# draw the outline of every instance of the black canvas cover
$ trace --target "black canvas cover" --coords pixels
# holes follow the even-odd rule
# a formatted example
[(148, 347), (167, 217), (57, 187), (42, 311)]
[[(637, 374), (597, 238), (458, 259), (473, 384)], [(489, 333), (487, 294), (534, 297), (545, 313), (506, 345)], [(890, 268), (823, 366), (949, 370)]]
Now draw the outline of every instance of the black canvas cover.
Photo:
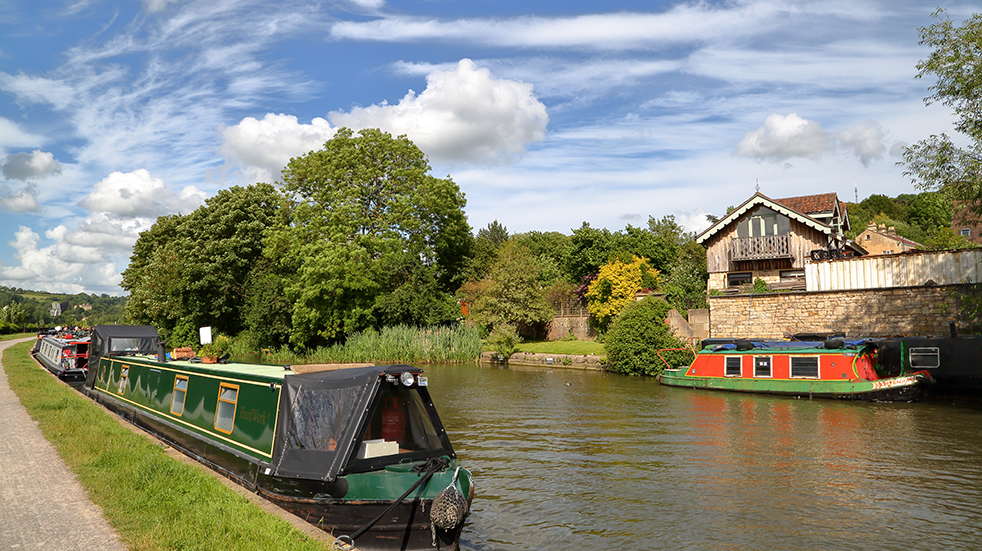
[(120, 354), (155, 354), (157, 350), (158, 334), (155, 328), (151, 326), (121, 325), (99, 325), (94, 328), (91, 338), (90, 356), (104, 356)]
[(373, 366), (285, 376), (281, 392), (280, 419), (277, 425), (274, 476), (334, 481), (350, 452), (355, 436), (369, 401), (380, 383), (383, 368)]

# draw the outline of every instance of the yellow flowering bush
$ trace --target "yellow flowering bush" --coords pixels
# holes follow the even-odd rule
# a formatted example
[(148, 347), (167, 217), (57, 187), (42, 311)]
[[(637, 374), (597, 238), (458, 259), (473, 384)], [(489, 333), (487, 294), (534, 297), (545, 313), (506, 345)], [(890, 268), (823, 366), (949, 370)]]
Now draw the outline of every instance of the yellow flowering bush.
[(630, 263), (620, 259), (615, 259), (600, 268), (597, 278), (589, 285), (586, 295), (589, 312), (601, 329), (605, 330), (611, 320), (629, 304), (635, 300), (636, 293), (643, 288), (657, 288), (661, 286), (659, 271), (651, 267), (646, 259), (632, 255)]

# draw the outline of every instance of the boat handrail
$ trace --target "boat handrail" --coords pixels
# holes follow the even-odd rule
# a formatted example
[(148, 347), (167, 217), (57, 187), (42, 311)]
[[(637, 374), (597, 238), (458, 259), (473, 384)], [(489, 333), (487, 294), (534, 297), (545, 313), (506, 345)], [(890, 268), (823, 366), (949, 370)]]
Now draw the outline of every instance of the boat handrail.
[(686, 348), (665, 348), (657, 350), (657, 354), (659, 358), (665, 365), (667, 369), (674, 369), (661, 354), (661, 352), (666, 351), (686, 351), (690, 349)]

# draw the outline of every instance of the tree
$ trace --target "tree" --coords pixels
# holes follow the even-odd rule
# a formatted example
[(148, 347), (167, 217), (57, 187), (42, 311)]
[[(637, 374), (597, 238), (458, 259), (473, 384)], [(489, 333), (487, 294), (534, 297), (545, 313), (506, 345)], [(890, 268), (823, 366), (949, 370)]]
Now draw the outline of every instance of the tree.
[(488, 224), (487, 228), (483, 228), (478, 231), (477, 236), (478, 239), (487, 239), (497, 250), (509, 237), (509, 235), (506, 227), (501, 224), (496, 220)]
[(584, 276), (589, 276), (597, 273), (600, 267), (608, 262), (610, 255), (614, 250), (614, 241), (611, 232), (605, 228), (599, 229), (591, 228), (588, 222), (583, 222), (581, 227), (573, 231), (570, 241), (570, 251), (567, 257), (565, 271), (571, 282), (577, 283), (581, 281)]
[[(631, 303), (614, 319), (605, 337), (605, 347), (608, 363), (606, 370), (635, 375), (657, 375), (666, 367), (657, 354), (659, 349), (672, 348), (683, 348), (684, 344), (672, 334), (670, 327), (665, 322), (670, 306), (659, 298), (649, 296), (641, 301)], [(693, 355), (688, 352), (668, 352), (662, 354), (674, 367), (692, 359)]]
[(490, 277), (482, 284), (475, 283), (461, 288), (462, 296), (472, 304), (471, 321), (479, 325), (495, 327), (505, 324), (527, 328), (543, 323), (552, 318), (553, 312), (545, 299), (537, 268), (533, 257), (527, 248), (513, 241), (507, 241), (500, 250), (498, 259), (490, 271)]
[(656, 288), (661, 286), (659, 272), (650, 266), (645, 259), (634, 256), (627, 262), (620, 259), (616, 259), (600, 268), (597, 278), (590, 285), (587, 293), (588, 309), (603, 333), (614, 316), (634, 301), (637, 292), (643, 288)]
[(408, 307), (406, 301), (389, 296), (402, 287), (405, 294), (422, 281), (421, 293), (449, 295), (461, 282), (461, 272), (469, 256), (473, 242), (463, 211), (466, 202), (457, 185), (449, 178), (433, 178), (425, 155), (405, 135), (397, 138), (374, 128), (357, 133), (343, 127), (321, 149), (291, 160), (283, 172), (283, 190), (291, 200), (286, 209), (291, 224), (271, 232), (267, 248), (270, 258), (278, 258), (295, 273), (284, 289), (293, 306), (292, 344), (302, 347), (337, 340), (355, 331), (394, 321), (413, 324), (439, 319), (445, 321), (446, 299), (436, 296)]
[(938, 102), (952, 109), (955, 116), (955, 130), (966, 136), (969, 142), (965, 148), (957, 147), (947, 134), (933, 135), (905, 149), (903, 162), (904, 173), (923, 189), (944, 191), (953, 199), (968, 200), (977, 213), (982, 213), (982, 151), (982, 81), (979, 77), (979, 68), (982, 63), (982, 14), (974, 14), (959, 27), (954, 24), (944, 9), (939, 9), (932, 15), (940, 21), (932, 25), (920, 28), (921, 39), (920, 44), (930, 46), (933, 50), (929, 57), (917, 64), (917, 78), (936, 78), (935, 83), (928, 88), (933, 93), (924, 100), (927, 105)]
[(247, 300), (247, 286), (252, 270), (263, 259), (263, 232), (276, 226), (281, 198), (272, 185), (261, 183), (245, 187), (235, 186), (206, 200), (205, 205), (186, 216), (176, 215), (162, 217), (138, 238), (129, 267), (124, 271), (121, 286), (132, 295), (126, 309), (127, 315), (133, 322), (154, 325), (170, 345), (196, 344), (198, 326), (211, 326), (226, 334), (236, 334), (246, 327), (244, 316)]
[(951, 199), (942, 193), (934, 192), (923, 192), (913, 197), (908, 204), (908, 221), (912, 224), (916, 225), (929, 234), (935, 233), (942, 228), (950, 229), (953, 212)]

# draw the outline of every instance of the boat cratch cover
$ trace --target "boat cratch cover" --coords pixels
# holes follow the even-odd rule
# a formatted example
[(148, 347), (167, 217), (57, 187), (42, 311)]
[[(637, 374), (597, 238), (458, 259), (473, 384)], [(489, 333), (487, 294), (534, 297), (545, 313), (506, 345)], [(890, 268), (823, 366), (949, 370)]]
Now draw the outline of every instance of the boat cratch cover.
[[(372, 407), (373, 398), (386, 379), (407, 372), (417, 375), (422, 371), (410, 366), (371, 366), (305, 374), (293, 374), (284, 377), (279, 410), (284, 417), (277, 424), (274, 476), (290, 478), (311, 479), (333, 482), (342, 474), (381, 467), (377, 463), (391, 462), (395, 456), (357, 460), (355, 453), (364, 440), (363, 433), (372, 419), (366, 415)], [(417, 450), (423, 456), (455, 455), (441, 427), (434, 427), (428, 411), (433, 407), (424, 405), (418, 388), (386, 391), (393, 384), (387, 384), (380, 390), (385, 394), (399, 392), (405, 402), (409, 423), (408, 433), (402, 446)]]
[[(99, 357), (124, 354), (155, 354), (157, 350), (158, 333), (153, 326), (113, 325), (99, 325), (94, 328), (91, 339), (89, 355)], [(98, 364), (97, 358), (92, 364), (94, 366)]]

